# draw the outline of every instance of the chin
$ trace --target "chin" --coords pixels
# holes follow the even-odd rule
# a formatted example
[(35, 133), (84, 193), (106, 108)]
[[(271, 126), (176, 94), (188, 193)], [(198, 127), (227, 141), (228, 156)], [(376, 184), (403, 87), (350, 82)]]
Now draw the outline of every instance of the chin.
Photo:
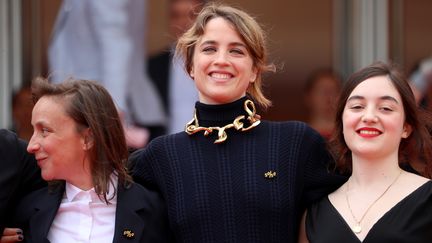
[(221, 104), (225, 104), (233, 102), (241, 98), (242, 97), (236, 97), (228, 96), (224, 96), (227, 94), (222, 94), (224, 95), (220, 95), (216, 100), (215, 98), (216, 103)]
[(42, 172), (41, 177), (46, 181), (51, 181), (55, 179), (54, 176), (50, 175), (52, 174)]

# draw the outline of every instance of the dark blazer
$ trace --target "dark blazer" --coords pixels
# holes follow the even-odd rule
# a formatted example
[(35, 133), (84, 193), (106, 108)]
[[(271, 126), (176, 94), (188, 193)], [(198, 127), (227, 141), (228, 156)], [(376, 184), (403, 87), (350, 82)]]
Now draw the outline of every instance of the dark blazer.
[(30, 192), (45, 186), (46, 184), (41, 177), (40, 170), (33, 156), (26, 151), (27, 143), (24, 141), (18, 138), (16, 134), (6, 129), (0, 129), (0, 232), (3, 232), (3, 227), (8, 225), (7, 219), (11, 219), (10, 213), (14, 211), (10, 209), (13, 209), (19, 199)]
[[(120, 186), (118, 190), (115, 226), (113, 242), (118, 243), (124, 242), (132, 243), (143, 242), (150, 243), (174, 242), (168, 226), (167, 217), (167, 213), (162, 199), (156, 192), (148, 190), (137, 184), (133, 184), (128, 188)], [(56, 190), (49, 192), (48, 188), (44, 188), (31, 194), (21, 202), (15, 214), (15, 218), (18, 223), (14, 226), (21, 227), (24, 231), (24, 241), (36, 243), (49, 242), (47, 238), (50, 227), (55, 217), (64, 193), (64, 184)], [(127, 237), (127, 231), (133, 233), (134, 237)]]

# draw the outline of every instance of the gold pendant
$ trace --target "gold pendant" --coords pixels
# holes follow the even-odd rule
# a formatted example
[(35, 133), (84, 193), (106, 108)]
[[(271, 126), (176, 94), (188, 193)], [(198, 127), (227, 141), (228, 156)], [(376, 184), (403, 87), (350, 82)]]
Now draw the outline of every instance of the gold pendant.
[(357, 234), (361, 233), (362, 229), (363, 228), (359, 225), (361, 224), (358, 224), (353, 227), (352, 228), (353, 232)]

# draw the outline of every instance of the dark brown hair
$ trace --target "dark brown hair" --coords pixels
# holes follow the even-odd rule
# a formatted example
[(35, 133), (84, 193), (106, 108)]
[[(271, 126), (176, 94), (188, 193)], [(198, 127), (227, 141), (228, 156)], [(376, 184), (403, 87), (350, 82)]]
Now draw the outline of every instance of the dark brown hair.
[(386, 76), (392, 83), (401, 97), (405, 115), (405, 122), (412, 127), (412, 131), (408, 138), (402, 139), (399, 148), (399, 161), (402, 165), (407, 164), (414, 168), (413, 161), (421, 161), (425, 166), (423, 171), (418, 172), (426, 177), (431, 178), (432, 174), (432, 167), (431, 163), (432, 155), (432, 143), (429, 123), (428, 118), (430, 115), (416, 106), (414, 96), (406, 78), (397, 66), (392, 64), (388, 64), (381, 62), (377, 62), (352, 74), (344, 85), (337, 105), (335, 124), (335, 132), (333, 136), (330, 140), (330, 150), (336, 161), (336, 166), (341, 172), (350, 173), (352, 168), (352, 162), (351, 153), (344, 139), (343, 132), (343, 126), (342, 117), (347, 100), (352, 91), (362, 82), (370, 78), (380, 76)]
[(89, 129), (91, 133), (93, 141), (93, 146), (89, 149), (90, 159), (90, 166), (92, 178), (96, 193), (108, 203), (107, 194), (112, 173), (115, 172), (118, 177), (119, 184), (128, 185), (132, 180), (126, 169), (126, 164), (128, 156), (128, 150), (122, 125), (117, 109), (108, 91), (102, 86), (96, 82), (85, 80), (75, 80), (71, 79), (58, 84), (50, 84), (47, 79), (41, 78), (36, 78), (32, 83), (32, 92), (34, 104), (43, 96), (55, 99), (64, 107), (66, 114), (76, 122), (77, 126), (77, 132), (81, 132), (85, 129)]
[(265, 35), (262, 29), (255, 19), (242, 10), (228, 6), (214, 3), (210, 3), (204, 7), (198, 15), (196, 20), (192, 27), (179, 38), (176, 48), (176, 55), (184, 59), (185, 63), (185, 70), (190, 74), (193, 64), (193, 60), (194, 50), (197, 43), (203, 35), (205, 27), (210, 20), (220, 17), (229, 22), (234, 28), (245, 43), (246, 47), (252, 58), (254, 67), (257, 71), (257, 78), (248, 88), (247, 93), (264, 109), (271, 105), (271, 101), (264, 96), (262, 89), (262, 73), (269, 71), (274, 71), (274, 65), (265, 63), (267, 62), (267, 53)]

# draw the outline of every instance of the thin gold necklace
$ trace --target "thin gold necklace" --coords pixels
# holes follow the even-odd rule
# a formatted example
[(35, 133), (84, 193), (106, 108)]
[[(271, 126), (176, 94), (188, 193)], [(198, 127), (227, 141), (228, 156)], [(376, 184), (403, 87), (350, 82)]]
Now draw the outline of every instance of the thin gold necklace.
[(218, 130), (218, 139), (213, 143), (221, 143), (227, 140), (227, 135), (225, 130), (230, 128), (234, 128), (241, 131), (247, 131), (259, 125), (260, 123), (260, 116), (256, 112), (255, 106), (253, 102), (249, 99), (244, 102), (244, 108), (248, 115), (247, 119), (251, 125), (248, 127), (244, 127), (242, 120), (246, 118), (245, 115), (237, 116), (232, 123), (226, 125), (222, 127), (203, 127), (199, 126), (197, 115), (195, 110), (193, 119), (186, 124), (185, 132), (189, 135), (191, 135), (204, 130), (204, 135), (207, 136), (215, 130)]
[(346, 201), (352, 217), (354, 220), (356, 224), (352, 227), (352, 231), (357, 234), (361, 233), (362, 232), (362, 228), (361, 224), (368, 212), (372, 207), (375, 203), (379, 201), (392, 186), (398, 179), (402, 173), (402, 171), (401, 169), (399, 173), (396, 177), (392, 182), (369, 206), (365, 211), (359, 221), (354, 214), (352, 209), (350, 205), (348, 194), (349, 188), (349, 179), (346, 186), (345, 196), (346, 200)]

